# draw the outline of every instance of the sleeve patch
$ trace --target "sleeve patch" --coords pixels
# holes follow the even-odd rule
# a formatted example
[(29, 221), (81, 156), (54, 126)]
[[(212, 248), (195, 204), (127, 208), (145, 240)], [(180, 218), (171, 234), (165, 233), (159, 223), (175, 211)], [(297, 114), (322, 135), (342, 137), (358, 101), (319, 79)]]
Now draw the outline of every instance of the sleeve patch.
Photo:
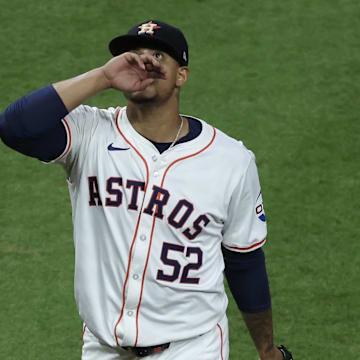
[(258, 197), (256, 203), (255, 211), (258, 218), (260, 220), (263, 222), (266, 222), (266, 218), (263, 203), (262, 196), (261, 192), (260, 192)]

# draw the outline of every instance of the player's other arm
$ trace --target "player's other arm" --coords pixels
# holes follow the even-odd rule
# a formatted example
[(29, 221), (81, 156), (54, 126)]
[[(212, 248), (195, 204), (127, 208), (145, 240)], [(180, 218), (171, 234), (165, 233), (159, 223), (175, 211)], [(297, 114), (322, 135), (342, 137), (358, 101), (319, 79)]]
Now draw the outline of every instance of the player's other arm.
[(279, 350), (274, 344), (273, 339), (273, 326), (272, 319), (271, 302), (268, 279), (265, 264), (265, 257), (261, 248), (249, 253), (238, 253), (222, 247), (225, 264), (225, 275), (227, 279), (230, 290), (241, 312), (248, 329), (260, 356), (261, 360), (282, 360), (283, 356)]
[(273, 310), (269, 309), (262, 312), (253, 313), (241, 312), (247, 327), (262, 360), (268, 359), (275, 360), (283, 360), (283, 356), (278, 349), (274, 346), (273, 339), (273, 330), (272, 315), (272, 311)]
[(284, 358), (280, 350), (273, 344), (273, 330), (271, 304), (269, 285), (266, 269), (264, 253), (261, 248), (250, 250), (265, 243), (267, 233), (265, 213), (263, 207), (260, 184), (254, 155), (250, 153), (250, 160), (246, 169), (238, 179), (237, 184), (233, 189), (228, 211), (228, 217), (224, 225), (223, 238), (223, 253), (225, 265), (225, 274), (232, 294), (241, 312), (260, 356), (262, 360), (280, 360)]

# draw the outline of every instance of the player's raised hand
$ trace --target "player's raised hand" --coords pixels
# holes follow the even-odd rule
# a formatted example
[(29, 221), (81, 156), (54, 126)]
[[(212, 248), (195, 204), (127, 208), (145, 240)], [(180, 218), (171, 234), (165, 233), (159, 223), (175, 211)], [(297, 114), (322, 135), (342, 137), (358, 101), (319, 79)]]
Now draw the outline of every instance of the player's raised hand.
[(109, 88), (114, 88), (126, 92), (130, 92), (143, 90), (157, 79), (165, 79), (165, 68), (153, 57), (147, 54), (137, 54), (128, 52), (113, 58), (103, 66), (92, 70), (88, 72), (67, 80), (62, 81), (52, 84), (69, 112), (84, 102), (85, 100), (94, 96), (98, 93)]
[(127, 52), (123, 54), (113, 58), (101, 68), (105, 77), (109, 83), (109, 87), (111, 87), (121, 91), (130, 92), (143, 90), (157, 79), (165, 79), (165, 71), (163, 66), (152, 56), (145, 54), (140, 55), (131, 52)]

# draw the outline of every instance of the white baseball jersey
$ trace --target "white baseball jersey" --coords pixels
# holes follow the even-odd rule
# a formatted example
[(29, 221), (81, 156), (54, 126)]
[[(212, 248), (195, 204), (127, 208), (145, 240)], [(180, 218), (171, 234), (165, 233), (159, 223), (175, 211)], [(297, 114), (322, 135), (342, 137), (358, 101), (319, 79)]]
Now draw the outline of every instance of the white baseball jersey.
[(251, 251), (263, 245), (266, 237), (266, 226), (257, 171), (253, 154), (242, 144), (202, 121), (202, 132), (195, 139), (175, 146), (161, 154), (151, 142), (136, 132), (128, 120), (125, 108), (103, 110), (87, 106), (80, 106), (63, 119), (68, 138), (66, 150), (55, 162), (62, 163), (67, 173), (73, 216), (75, 252), (75, 296), (80, 315), (92, 333), (109, 346), (147, 346), (190, 338), (204, 333), (215, 327), (226, 311), (227, 303), (223, 280), (224, 263), (220, 244), (232, 250), (243, 252)]

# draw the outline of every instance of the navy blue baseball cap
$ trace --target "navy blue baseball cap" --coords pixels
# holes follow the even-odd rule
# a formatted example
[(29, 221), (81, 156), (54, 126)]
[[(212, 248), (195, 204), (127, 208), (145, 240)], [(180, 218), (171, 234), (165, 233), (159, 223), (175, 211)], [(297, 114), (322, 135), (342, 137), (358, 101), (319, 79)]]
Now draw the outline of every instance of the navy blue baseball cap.
[(125, 52), (141, 47), (158, 49), (167, 53), (176, 60), (182, 66), (187, 66), (189, 61), (188, 44), (181, 30), (166, 23), (155, 20), (150, 20), (139, 24), (130, 29), (128, 33), (125, 35), (114, 38), (109, 44), (109, 49), (113, 56), (117, 56)]

